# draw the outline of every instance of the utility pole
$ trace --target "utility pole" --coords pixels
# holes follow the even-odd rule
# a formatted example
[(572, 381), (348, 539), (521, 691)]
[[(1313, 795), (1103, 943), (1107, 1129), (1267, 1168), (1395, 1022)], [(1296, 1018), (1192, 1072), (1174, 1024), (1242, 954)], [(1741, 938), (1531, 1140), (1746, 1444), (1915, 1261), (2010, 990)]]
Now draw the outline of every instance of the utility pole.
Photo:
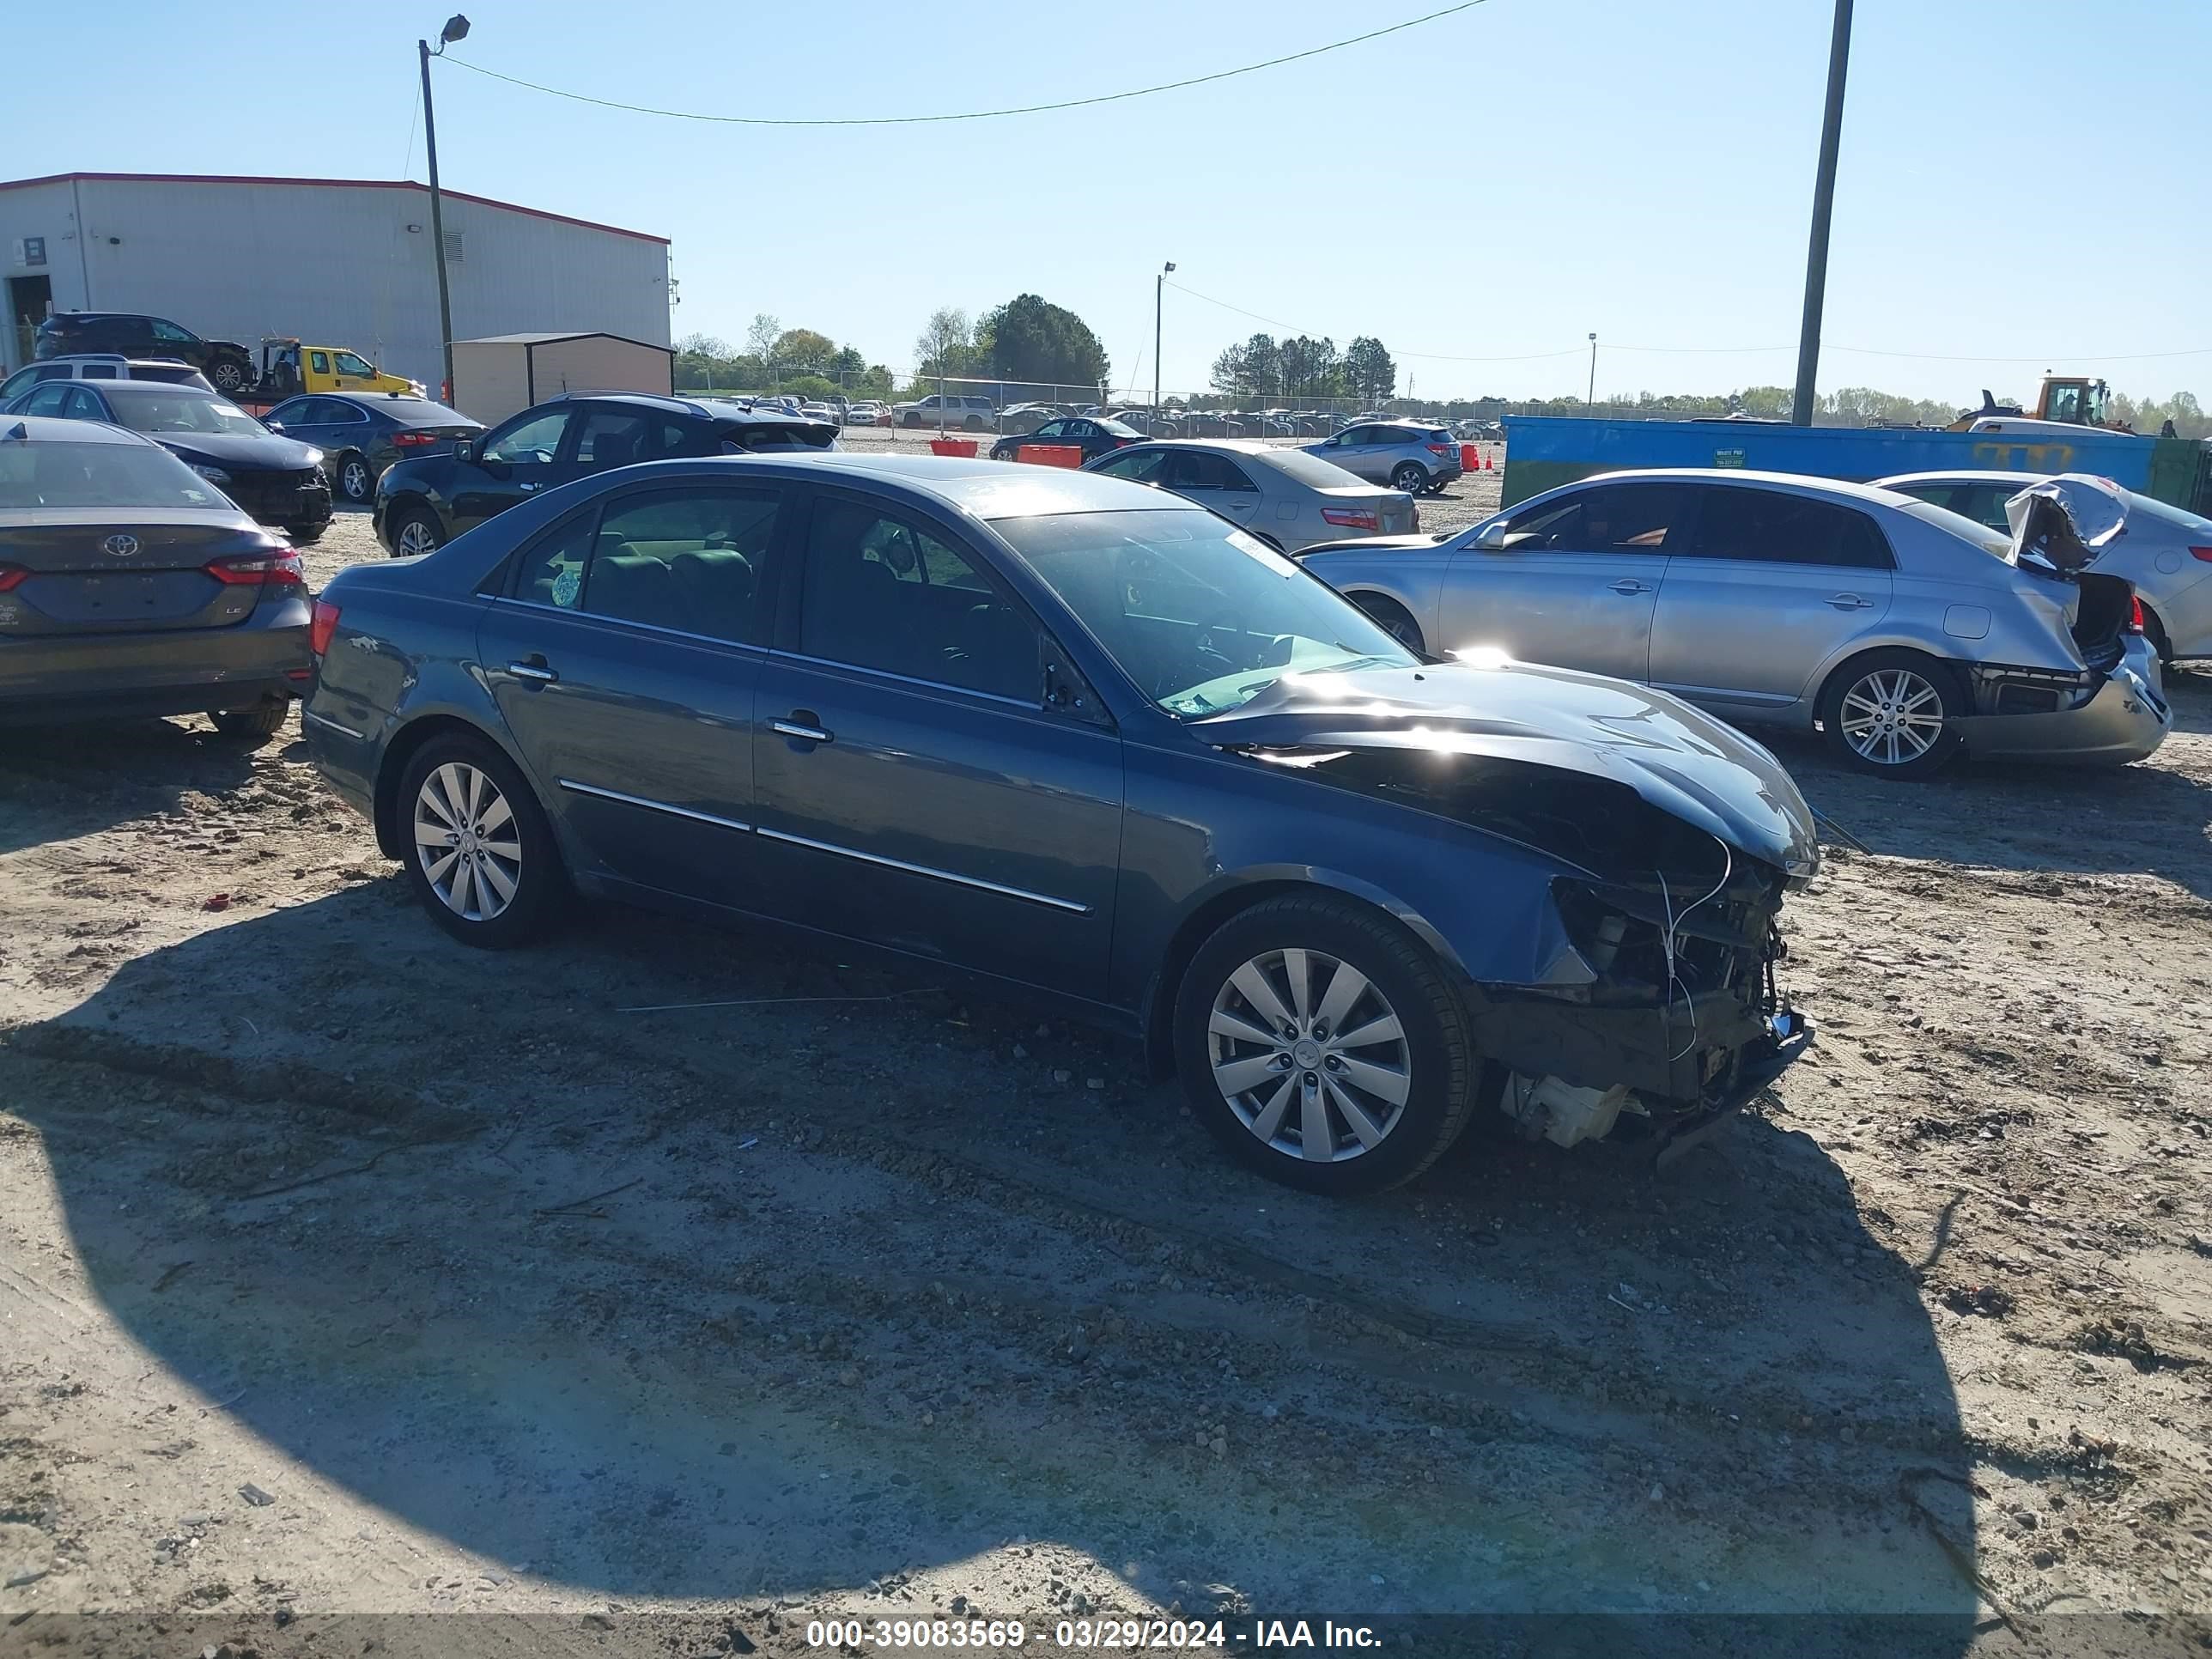
[(1793, 424), (1809, 427), (1813, 418), (1832, 206), (1850, 35), (1853, 0), (1836, 0), (1826, 91), (1812, 216), (1797, 371), (1791, 416)]
[(441, 55), (446, 46), (467, 36), (471, 26), (465, 16), (457, 14), (445, 23), (435, 54), (426, 40), (418, 41), (433, 234), (438, 287), (444, 376), (441, 401), (453, 398), (454, 372), (449, 285), (429, 65), (433, 55)]
[(1155, 379), (1154, 394), (1152, 408), (1154, 422), (1158, 422), (1160, 410), (1162, 318), (1164, 276), (1176, 270), (1175, 263), (1169, 261), (1156, 278)]
[(1595, 374), (1597, 354), (1597, 335), (1592, 331), (1588, 337), (1590, 345), (1590, 362), (1585, 410), (1586, 417), (1592, 414), (1594, 404)]

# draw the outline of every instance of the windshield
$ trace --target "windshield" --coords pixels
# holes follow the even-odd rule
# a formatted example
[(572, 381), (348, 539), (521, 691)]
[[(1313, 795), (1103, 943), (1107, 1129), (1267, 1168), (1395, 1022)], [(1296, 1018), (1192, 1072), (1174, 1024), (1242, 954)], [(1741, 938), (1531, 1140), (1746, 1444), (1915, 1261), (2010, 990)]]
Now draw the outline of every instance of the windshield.
[(1417, 660), (1370, 619), (1324, 584), (1234, 526), (1203, 510), (1161, 508), (1001, 520), (994, 525), (1137, 685), (1174, 716), (1194, 720), (1237, 708), (1290, 672), (1324, 672), (1356, 666), (1413, 666)]
[(1143, 435), (1118, 418), (1098, 418), (1096, 422), (1102, 430), (1112, 435), (1134, 437)]
[(111, 396), (110, 404), (119, 424), (141, 432), (178, 432), (210, 434), (266, 435), (266, 428), (240, 408), (217, 397), (187, 392)]
[(1295, 481), (1319, 489), (1357, 487), (1371, 491), (1373, 488), (1356, 475), (1322, 457), (1297, 449), (1268, 449), (1255, 459)]
[(473, 426), (477, 423), (448, 406), (433, 401), (395, 398), (363, 404), (362, 407), (379, 411), (403, 425), (426, 426)]
[(42, 442), (0, 442), (0, 510), (100, 507), (134, 508), (155, 507), (208, 508), (229, 507), (229, 501), (167, 451), (134, 441), (87, 443)]

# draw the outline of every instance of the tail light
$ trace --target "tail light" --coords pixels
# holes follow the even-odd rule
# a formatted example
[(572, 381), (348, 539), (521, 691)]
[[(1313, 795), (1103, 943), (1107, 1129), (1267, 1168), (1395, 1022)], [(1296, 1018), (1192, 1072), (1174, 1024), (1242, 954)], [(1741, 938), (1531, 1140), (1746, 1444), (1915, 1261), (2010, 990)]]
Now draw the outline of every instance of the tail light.
[(337, 604), (319, 599), (314, 604), (309, 632), (310, 651), (319, 660), (327, 653), (341, 616), (340, 607)]
[(437, 434), (426, 432), (410, 431), (401, 431), (392, 434), (392, 441), (397, 447), (403, 448), (417, 448), (428, 447), (441, 441)]
[(1375, 531), (1380, 528), (1379, 514), (1373, 508), (1345, 508), (1323, 507), (1321, 511), (1324, 521), (1335, 526)]
[(207, 573), (221, 582), (232, 585), (303, 586), (304, 571), (297, 551), (289, 547), (261, 554), (236, 556), (214, 561), (205, 567)]
[(1431, 443), (1425, 446), (1429, 453), (1440, 456), (1448, 456), (1452, 453), (1450, 446)]
[(9, 592), (21, 583), (31, 574), (27, 568), (10, 564), (0, 564), (0, 592)]
[(2128, 625), (2128, 632), (2141, 635), (2146, 631), (2146, 621), (2144, 611), (2139, 596), (2131, 595), (2130, 620)]
[(2191, 545), (2188, 550), (2191, 556), (2197, 561), (2212, 562), (2212, 546), (2203, 546)]

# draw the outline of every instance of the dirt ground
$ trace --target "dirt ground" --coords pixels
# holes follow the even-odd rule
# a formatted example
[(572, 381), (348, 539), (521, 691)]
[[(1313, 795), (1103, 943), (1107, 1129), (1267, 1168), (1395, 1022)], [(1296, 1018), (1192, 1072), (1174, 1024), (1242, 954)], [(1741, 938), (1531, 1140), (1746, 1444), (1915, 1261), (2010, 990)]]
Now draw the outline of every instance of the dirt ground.
[[(1229, 1646), (1272, 1617), (1364, 1621), (1417, 1651), (2203, 1652), (2212, 1628), (2212, 675), (2173, 684), (2181, 729), (2154, 761), (2115, 775), (1974, 768), (1917, 787), (1857, 779), (1804, 744), (1781, 750), (1813, 801), (1858, 838), (1787, 911), (1787, 985), (1820, 1028), (1814, 1051), (1724, 1135), (1656, 1177), (1630, 1147), (1522, 1146), (1483, 1124), (1414, 1188), (1331, 1206), (1242, 1175), (1125, 1048), (1030, 1013), (738, 935), (600, 909), (528, 953), (483, 955), (447, 941), (303, 760), (295, 726), (252, 752), (189, 720), (0, 740), (0, 1654), (811, 1652), (809, 1621), (912, 1620), (1023, 1619), (1033, 1641), (1097, 1645), (1103, 1614), (1221, 1619)], [(375, 548), (351, 514), (311, 555), (317, 578)], [(1608, 1624), (1444, 1625), (1467, 1613), (1625, 1615)], [(1424, 507), (1474, 517), (1488, 474)]]

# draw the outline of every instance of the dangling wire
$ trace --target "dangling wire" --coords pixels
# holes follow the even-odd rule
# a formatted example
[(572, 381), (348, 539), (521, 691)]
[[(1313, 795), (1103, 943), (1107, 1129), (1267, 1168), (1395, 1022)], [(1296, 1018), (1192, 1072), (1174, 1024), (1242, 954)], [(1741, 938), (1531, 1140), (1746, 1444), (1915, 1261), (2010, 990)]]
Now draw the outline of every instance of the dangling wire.
[(1695, 1050), (1698, 1035), (1694, 1002), (1676, 972), (1676, 940), (1679, 928), (1694, 910), (1720, 894), (1732, 875), (1732, 851), (1725, 842), (1715, 836), (1723, 853), (1723, 872), (1713, 888), (1676, 915), (1671, 905), (1671, 896), (1662, 872), (1654, 871), (1660, 882), (1668, 925), (1662, 941), (1668, 978), (1669, 995), (1667, 1006), (1671, 1010), (1674, 992), (1680, 991), (1690, 1012), (1692, 1035), (1685, 1048), (1669, 1057), (1669, 1065)]

